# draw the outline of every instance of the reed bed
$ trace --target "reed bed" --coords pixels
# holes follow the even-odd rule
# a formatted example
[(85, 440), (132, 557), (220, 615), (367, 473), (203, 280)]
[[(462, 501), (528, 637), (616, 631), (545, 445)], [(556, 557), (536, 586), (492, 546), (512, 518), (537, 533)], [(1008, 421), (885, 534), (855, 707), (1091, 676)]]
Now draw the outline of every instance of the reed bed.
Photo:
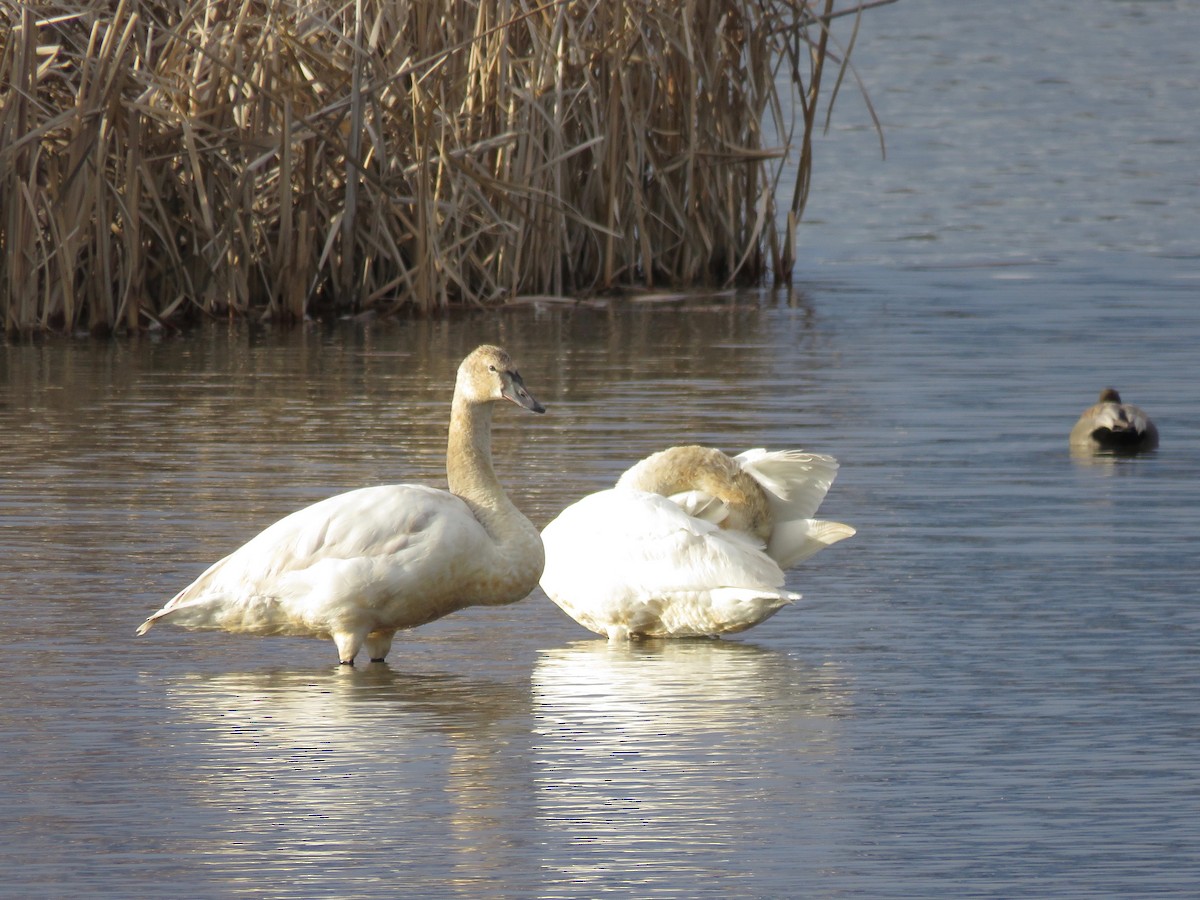
[[(199, 0), (154, 4), (130, 0), (20, 3), (0, 0), (0, 295), (6, 332), (134, 330), (200, 315), (253, 315), (292, 320), (327, 311), (418, 309), (497, 304), (523, 294), (573, 295), (624, 288), (739, 284), (790, 277), (795, 225), (803, 211), (812, 167), (810, 143), (823, 84), (840, 83), (856, 23), (840, 51), (832, 33), (870, 4), (837, 10), (832, 0), (550, 0)], [(796, 192), (779, 207), (779, 181), (787, 166), (796, 167)]]

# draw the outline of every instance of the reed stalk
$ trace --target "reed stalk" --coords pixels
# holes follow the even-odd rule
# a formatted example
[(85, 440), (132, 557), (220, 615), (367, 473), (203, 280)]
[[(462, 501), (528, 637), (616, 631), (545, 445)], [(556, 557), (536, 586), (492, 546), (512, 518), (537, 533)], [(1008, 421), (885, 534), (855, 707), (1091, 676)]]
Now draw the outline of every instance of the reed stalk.
[[(836, 19), (861, 7), (834, 8), (832, 0), (459, 0), (185, 0), (157, 5), (134, 0), (13, 3), (0, 0), (0, 303), (7, 332), (132, 330), (193, 316), (250, 315), (292, 320), (328, 311), (418, 310), (501, 303), (520, 294), (581, 294), (632, 287), (748, 284), (790, 277), (794, 225), (803, 211), (813, 165), (809, 146)], [(781, 215), (775, 196), (787, 167), (797, 167), (797, 193)]]

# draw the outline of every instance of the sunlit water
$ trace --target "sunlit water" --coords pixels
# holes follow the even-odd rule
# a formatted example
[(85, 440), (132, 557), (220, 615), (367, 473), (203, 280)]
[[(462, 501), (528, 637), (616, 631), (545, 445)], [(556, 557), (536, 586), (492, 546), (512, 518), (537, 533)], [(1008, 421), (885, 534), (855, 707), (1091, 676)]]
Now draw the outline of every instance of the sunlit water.
[[(1200, 85), (1193, 4), (1130, 2), (989, 5), (990, 21), (960, 5), (907, 1), (868, 17), (855, 59), (888, 128), (889, 160), (880, 164), (850, 96), (819, 152), (811, 221), (801, 232), (802, 276), (795, 291), (601, 307), (540, 306), (438, 322), (350, 324), (285, 331), (212, 327), (178, 338), (115, 343), (54, 341), (1, 347), (0, 560), (4, 676), (0, 684), (0, 895), (140, 897), (997, 897), (1190, 895), (1200, 881), (1200, 612), (1196, 607), (1200, 432), (1196, 422), (1200, 208), (1194, 159), (1200, 122), (1179, 107)], [(804, 600), (736, 639), (610, 647), (568, 619), (539, 592), (515, 607), (465, 611), (398, 639), (388, 666), (338, 667), (332, 642), (194, 634), (163, 626), (135, 639), (140, 621), (213, 561), (286, 512), (339, 490), (396, 479), (440, 484), (449, 396), (457, 360), (483, 340), (508, 346), (547, 416), (500, 410), (494, 446), (501, 479), (538, 525), (651, 450), (688, 440), (739, 449), (796, 446), (836, 455), (844, 466), (821, 512), (860, 531), (789, 575)], [(1074, 417), (1111, 383), (1159, 422), (1163, 448), (1136, 460), (1072, 460), (1065, 441)]]

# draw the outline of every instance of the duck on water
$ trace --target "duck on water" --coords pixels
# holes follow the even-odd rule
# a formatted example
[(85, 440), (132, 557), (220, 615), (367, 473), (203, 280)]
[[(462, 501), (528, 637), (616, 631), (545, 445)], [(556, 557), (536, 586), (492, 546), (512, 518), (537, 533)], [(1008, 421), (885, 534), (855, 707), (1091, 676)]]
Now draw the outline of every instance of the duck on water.
[(1101, 391), (1098, 402), (1085, 410), (1072, 429), (1069, 440), (1072, 448), (1078, 451), (1099, 451), (1115, 453), (1133, 453), (1156, 448), (1159, 443), (1158, 429), (1141, 408), (1131, 404), (1123, 403), (1117, 390), (1110, 387)]

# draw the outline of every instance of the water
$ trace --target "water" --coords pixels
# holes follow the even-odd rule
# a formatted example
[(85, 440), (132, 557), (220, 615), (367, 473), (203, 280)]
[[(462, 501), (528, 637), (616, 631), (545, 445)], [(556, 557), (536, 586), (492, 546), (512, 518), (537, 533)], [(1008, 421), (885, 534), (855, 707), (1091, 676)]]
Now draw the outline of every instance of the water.
[[(1200, 716), (1195, 699), (1200, 640), (1195, 542), (1200, 460), (1195, 381), (1198, 342), (1196, 116), (1184, 114), (1198, 85), (1195, 4), (1149, 2), (945, 4), (908, 1), (868, 15), (855, 59), (888, 130), (889, 160), (879, 162), (852, 93), (821, 142), (797, 289), (610, 307), (535, 306), (438, 322), (348, 324), (287, 331), (213, 326), (180, 338), (120, 342), (54, 341), (0, 348), (0, 618), (6, 636), (0, 698), (0, 895), (143, 897), (999, 897), (1192, 895), (1200, 878)], [(387, 667), (338, 668), (332, 642), (192, 634), (164, 626), (135, 639), (139, 622), (211, 562), (284, 513), (341, 489), (395, 479), (440, 483), (451, 375), (460, 357), (483, 340), (508, 346), (548, 415), (497, 414), (496, 467), (512, 495), (538, 524), (650, 451), (690, 440), (739, 449), (796, 446), (836, 455), (844, 466), (821, 512), (860, 531), (790, 574), (805, 600), (734, 640), (610, 647), (565, 618), (540, 592), (512, 608), (467, 610), (399, 639)], [(1065, 439), (1075, 416), (1108, 383), (1152, 413), (1164, 437), (1159, 452), (1133, 460), (1072, 460)]]

